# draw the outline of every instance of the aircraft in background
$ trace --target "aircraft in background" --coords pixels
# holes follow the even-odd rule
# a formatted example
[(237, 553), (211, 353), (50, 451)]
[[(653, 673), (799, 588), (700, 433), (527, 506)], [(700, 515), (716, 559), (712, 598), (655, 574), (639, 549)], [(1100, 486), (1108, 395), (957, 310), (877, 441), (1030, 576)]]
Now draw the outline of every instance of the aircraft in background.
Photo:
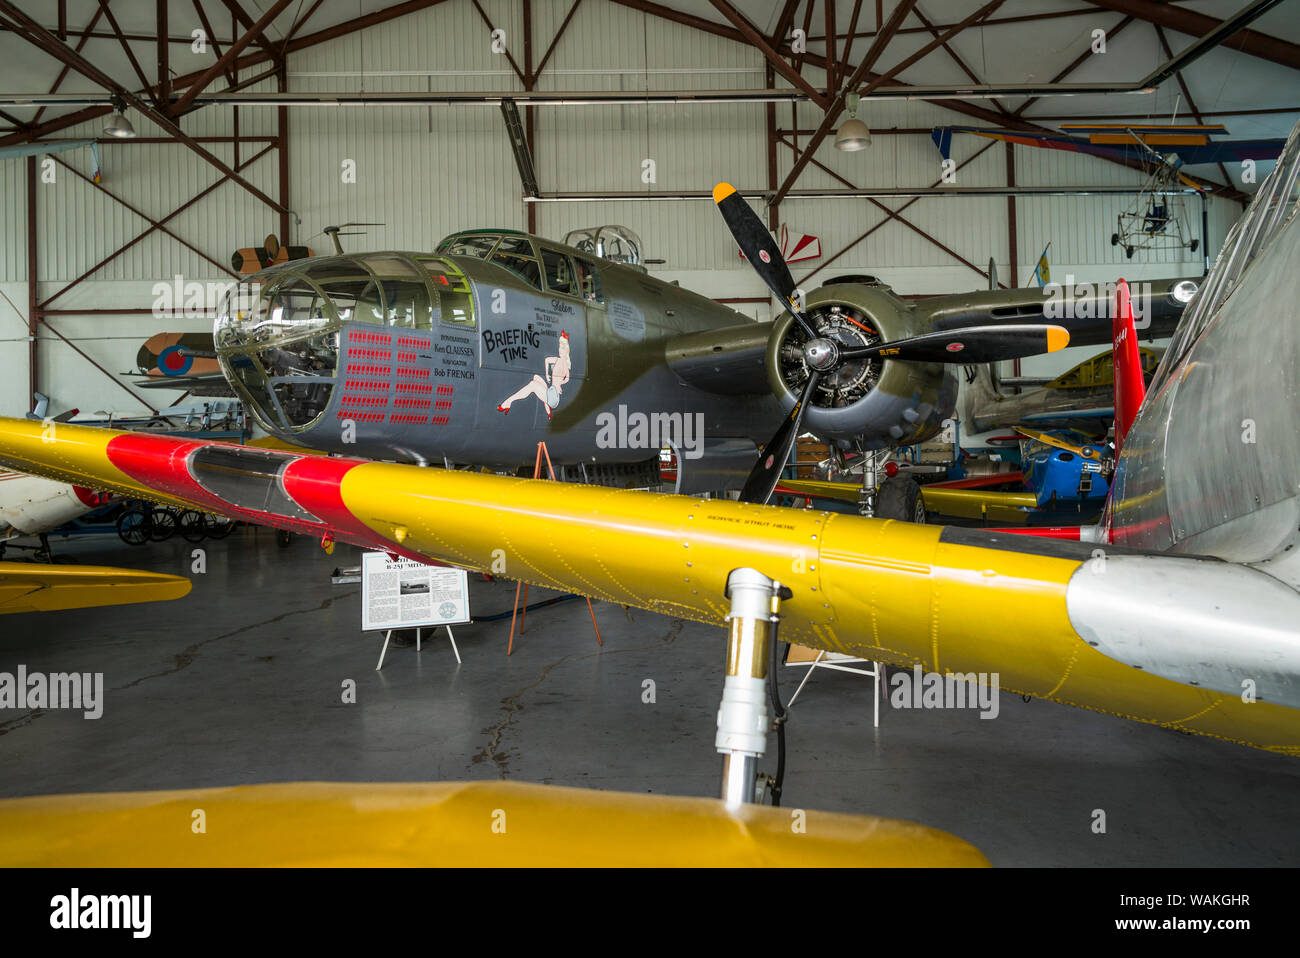
[[(953, 134), (967, 134), (1032, 147), (1085, 154), (1119, 160), (1148, 161), (1154, 156), (1168, 158), (1169, 165), (1178, 166), (1276, 159), (1286, 143), (1286, 139), (1214, 140), (1228, 133), (1222, 124), (1117, 124), (1063, 124), (1063, 134), (1041, 133), (962, 126), (935, 127), (931, 132), (932, 139), (945, 160), (951, 157), (951, 141)], [(1183, 183), (1202, 191), (1205, 185), (1184, 177)]]
[(44, 612), (179, 599), (188, 594), (192, 585), (189, 579), (180, 576), (114, 567), (0, 561), (0, 615), (27, 612)]
[[(876, 281), (830, 283), (807, 294), (799, 322), (756, 323), (724, 306), (647, 274), (636, 235), (620, 227), (573, 231), (563, 244), (501, 228), (472, 230), (448, 236), (433, 253), (371, 252), (293, 260), (257, 274), (224, 301), (215, 324), (214, 350), (227, 380), (263, 428), (287, 442), (346, 455), (421, 463), (465, 463), (509, 471), (533, 462), (538, 441), (545, 441), (560, 478), (610, 485), (643, 486), (659, 483), (659, 450), (672, 447), (678, 462), (675, 492), (740, 489), (808, 378), (807, 325), (811, 320), (838, 352), (817, 354), (831, 366), (803, 407), (807, 429), (850, 447), (879, 448), (918, 442), (937, 431), (957, 400), (955, 365), (1041, 353), (1064, 344), (1066, 335), (1045, 330), (1049, 322), (1065, 328), (1075, 343), (1105, 342), (1109, 325), (1081, 307), (1088, 319), (1047, 320), (1047, 298), (1040, 289), (979, 292), (907, 302)], [(1151, 335), (1169, 334), (1182, 308), (1171, 281), (1150, 285)]]
[[(54, 563), (47, 533), (112, 501), (114, 496), (84, 486), (8, 471), (0, 471), (0, 614), (80, 608), (175, 599), (186, 595), (192, 586), (189, 579), (177, 576), (112, 567)], [(57, 428), (78, 413), (75, 409), (47, 419), (49, 397), (39, 396), (35, 411), (28, 416), (34, 427), (43, 430)], [(15, 539), (35, 536), (41, 545), (33, 551), (36, 562), (2, 561), (8, 548), (16, 547)]]
[(233, 391), (225, 379), (218, 364), (211, 334), (197, 333), (160, 332), (150, 337), (141, 346), (136, 356), (137, 370), (122, 375), (136, 380), (133, 385), (139, 388), (179, 388), (198, 396), (234, 397)]
[[(1026, 426), (1036, 429), (1076, 429), (1095, 439), (1104, 439), (1114, 419), (1112, 353), (1108, 350), (1081, 362), (1060, 375), (1050, 378), (1021, 377), (998, 379), (992, 366), (973, 367), (959, 404), (959, 419), (964, 433), (973, 435), (1000, 428)], [(1150, 380), (1164, 352), (1162, 348), (1138, 347), (1144, 379)]]
[(13, 540), (24, 537), (37, 537), (41, 547), (34, 552), (42, 561), (53, 561), (47, 536), (51, 531), (112, 501), (112, 496), (81, 486), (8, 471), (0, 471), (0, 559)]
[[(674, 616), (721, 625), (729, 615), (724, 593), (734, 570), (748, 566), (789, 593), (781, 608), (782, 640), (942, 674), (1000, 676), (999, 688), (1287, 754), (1300, 754), (1300, 495), (1294, 467), (1300, 456), (1295, 387), (1300, 378), (1300, 327), (1288, 313), (1300, 299), (1299, 126), (1273, 174), (1265, 181), (1177, 330), (1149, 391), (1139, 407), (1136, 353), (1123, 357), (1115, 480), (1102, 524), (1072, 531), (1075, 541), (540, 481), (338, 457), (314, 456), (59, 424), (49, 442), (38, 423), (0, 419), (0, 463), (14, 468), (414, 558), (448, 563)], [(1115, 310), (1116, 352), (1137, 348), (1131, 309)]]

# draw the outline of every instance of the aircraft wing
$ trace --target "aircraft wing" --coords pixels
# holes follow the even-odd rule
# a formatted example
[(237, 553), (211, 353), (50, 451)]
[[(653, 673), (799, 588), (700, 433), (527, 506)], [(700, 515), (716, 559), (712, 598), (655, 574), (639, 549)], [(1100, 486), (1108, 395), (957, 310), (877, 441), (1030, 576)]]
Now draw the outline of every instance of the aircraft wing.
[[(1062, 326), (1070, 333), (1069, 346), (1110, 346), (1112, 333), (1111, 304), (1114, 298), (1114, 288), (1105, 284), (1089, 284), (1076, 289), (1051, 283), (1046, 287), (1029, 287), (981, 291), (958, 295), (946, 295), (918, 301), (915, 309), (937, 331), (992, 325), (1049, 324)], [(1173, 288), (1183, 279), (1141, 281), (1133, 285), (1138, 334), (1143, 340), (1171, 336), (1182, 315), (1185, 304), (1172, 297)]]
[(221, 372), (215, 372), (195, 375), (143, 376), (139, 373), (124, 374), (136, 378), (132, 385), (144, 389), (175, 389), (184, 390), (197, 395), (212, 396), (235, 396), (234, 391)]
[[(986, 867), (988, 861), (976, 848), (950, 834), (897, 819), (807, 811), (807, 833), (792, 833), (790, 810), (752, 804), (731, 811), (715, 799), (636, 794), (511, 782), (482, 781), (446, 783), (293, 783), (182, 790), (25, 797), (0, 800), (0, 867), (394, 867), (398, 866), (479, 867)], [(195, 841), (187, 830), (173, 827), (198, 807), (233, 827), (212, 829), (212, 841)], [(510, 840), (478, 825), (509, 808)]]
[(745, 323), (745, 324), (680, 335), (672, 338), (665, 345), (665, 358), (670, 368), (685, 383), (707, 391), (724, 394), (765, 395), (771, 392), (765, 368), (765, 355), (773, 329), (772, 323)]
[[(945, 159), (951, 156), (951, 138), (954, 133), (969, 134), (1031, 147), (1081, 153), (1124, 161), (1149, 162), (1151, 154), (1136, 142), (1123, 130), (1117, 131), (1120, 135), (1098, 138), (1045, 133), (1037, 134), (1014, 130), (954, 126), (933, 128), (931, 136)], [(1173, 139), (1164, 142), (1159, 135), (1138, 133), (1145, 142), (1161, 153), (1176, 152), (1185, 166), (1224, 162), (1238, 162), (1245, 159), (1269, 160), (1278, 158), (1285, 144), (1285, 139), (1254, 139), (1213, 142), (1207, 137), (1198, 137), (1204, 142), (1192, 142), (1190, 137), (1177, 138), (1178, 129), (1165, 129), (1164, 133), (1173, 135)]]
[(189, 593), (192, 583), (185, 577), (111, 567), (10, 562), (0, 562), (0, 614), (49, 611), (178, 599)]
[(794, 595), (782, 608), (782, 640), (939, 673), (957, 673), (1013, 691), (1280, 752), (1300, 754), (1300, 647), (1293, 626), (1300, 618), (1300, 595), (1280, 581), (1254, 569), (1217, 560), (1141, 552), (1111, 546), (825, 513), (332, 457), (311, 456), (87, 427), (0, 419), (0, 463), (20, 470), (140, 497), (175, 503), (414, 558), (442, 562), (721, 627), (729, 610), (723, 587), (731, 570), (748, 565), (784, 583)]

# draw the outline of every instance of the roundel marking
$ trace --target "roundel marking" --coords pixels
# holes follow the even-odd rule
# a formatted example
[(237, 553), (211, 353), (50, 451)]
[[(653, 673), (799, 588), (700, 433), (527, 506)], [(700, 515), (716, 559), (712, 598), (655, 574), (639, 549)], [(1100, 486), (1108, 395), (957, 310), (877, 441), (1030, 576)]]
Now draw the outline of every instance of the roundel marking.
[(158, 367), (163, 374), (169, 376), (176, 376), (183, 375), (189, 371), (193, 364), (193, 357), (183, 352), (182, 347), (175, 345), (166, 348), (159, 354)]

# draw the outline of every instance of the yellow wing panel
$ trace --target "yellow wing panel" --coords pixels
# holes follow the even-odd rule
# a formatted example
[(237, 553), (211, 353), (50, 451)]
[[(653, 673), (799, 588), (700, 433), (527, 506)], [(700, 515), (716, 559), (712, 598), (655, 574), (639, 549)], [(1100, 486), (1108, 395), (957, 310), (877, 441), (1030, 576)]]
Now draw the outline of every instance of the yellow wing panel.
[(178, 599), (189, 593), (192, 585), (189, 579), (177, 576), (111, 567), (0, 562), (0, 614), (49, 611)]
[[(446, 867), (748, 867), (985, 867), (989, 863), (977, 849), (952, 835), (912, 823), (881, 818), (808, 811), (798, 831), (791, 810), (751, 805), (730, 813), (719, 800), (644, 795), (503, 782), (392, 784), (295, 783), (177, 791), (112, 793), (0, 800), (0, 866), (13, 867), (441, 866)], [(195, 808), (204, 810), (206, 833), (194, 835), (191, 816)]]
[[(1001, 687), (1069, 704), (1278, 751), (1300, 754), (1300, 710), (1173, 681), (1105, 656), (1077, 635), (1067, 611), (1067, 584), (1090, 554), (1087, 548), (878, 519), (354, 460), (302, 457), (283, 471), (310, 513), (326, 516), (337, 538), (370, 548), (396, 551), (719, 626), (728, 611), (723, 589), (730, 570), (749, 565), (791, 587), (795, 596), (783, 606), (782, 639), (902, 665), (998, 674)], [(83, 427), (60, 426), (51, 442), (41, 439), (41, 423), (0, 419), (0, 464), (98, 488), (125, 488), (152, 498), (179, 499), (188, 480), (183, 452), (194, 445)], [(111, 461), (111, 444), (130, 452)], [(293, 524), (269, 515), (267, 525)]]

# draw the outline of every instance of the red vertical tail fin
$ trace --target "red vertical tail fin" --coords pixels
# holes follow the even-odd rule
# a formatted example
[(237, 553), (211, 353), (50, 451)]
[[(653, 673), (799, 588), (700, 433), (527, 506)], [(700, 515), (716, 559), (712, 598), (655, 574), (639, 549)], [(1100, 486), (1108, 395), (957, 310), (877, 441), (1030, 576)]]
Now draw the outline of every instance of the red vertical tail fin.
[(1113, 319), (1113, 363), (1116, 457), (1144, 399), (1145, 387), (1130, 294), (1127, 282), (1121, 278), (1117, 283)]

